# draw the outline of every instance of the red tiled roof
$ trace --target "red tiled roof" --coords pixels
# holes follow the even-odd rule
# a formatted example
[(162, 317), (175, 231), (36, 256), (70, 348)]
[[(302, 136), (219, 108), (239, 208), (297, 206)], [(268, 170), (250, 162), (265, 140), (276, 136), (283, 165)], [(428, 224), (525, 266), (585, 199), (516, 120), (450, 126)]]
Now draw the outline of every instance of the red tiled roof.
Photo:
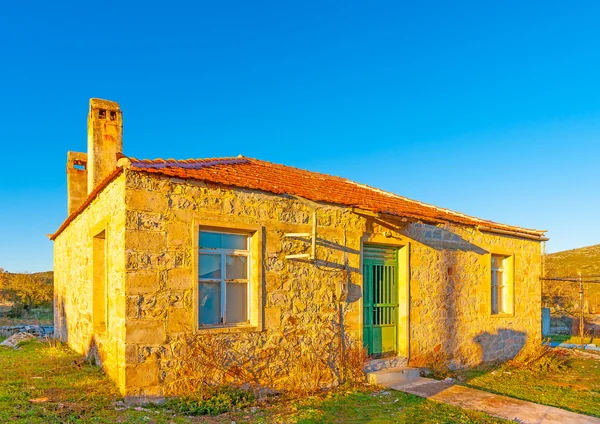
[(296, 195), (317, 202), (324, 202), (360, 208), (379, 213), (411, 218), (428, 222), (451, 222), (471, 226), (523, 234), (541, 238), (546, 231), (511, 226), (477, 218), (427, 204), (341, 178), (245, 157), (223, 158), (176, 160), (171, 159), (141, 160), (130, 158), (132, 170), (158, 174), (185, 179), (200, 180), (232, 187), (248, 188), (278, 194)]
[(87, 208), (87, 207), (109, 184), (113, 180), (123, 171), (123, 168), (118, 167), (102, 181), (94, 189), (88, 196), (81, 206), (71, 213), (59, 228), (54, 234), (48, 235), (50, 240), (54, 240), (59, 234), (63, 232), (74, 219)]

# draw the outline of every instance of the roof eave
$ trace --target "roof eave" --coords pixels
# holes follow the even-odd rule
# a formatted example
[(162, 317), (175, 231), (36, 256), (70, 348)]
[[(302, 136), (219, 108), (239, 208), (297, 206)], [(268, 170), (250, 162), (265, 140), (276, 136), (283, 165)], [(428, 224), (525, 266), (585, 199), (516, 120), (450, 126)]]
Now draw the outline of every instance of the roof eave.
[(534, 233), (534, 232), (531, 233), (519, 231), (514, 231), (498, 229), (484, 226), (479, 226), (475, 227), (481, 232), (485, 232), (503, 235), (540, 241), (548, 241), (549, 237), (545, 237), (545, 230), (540, 230)]
[(115, 179), (122, 173), (124, 168), (118, 167), (93, 190), (79, 208), (69, 215), (63, 223), (54, 234), (49, 235), (49, 239), (53, 241), (65, 230), (76, 217), (80, 215), (105, 188)]

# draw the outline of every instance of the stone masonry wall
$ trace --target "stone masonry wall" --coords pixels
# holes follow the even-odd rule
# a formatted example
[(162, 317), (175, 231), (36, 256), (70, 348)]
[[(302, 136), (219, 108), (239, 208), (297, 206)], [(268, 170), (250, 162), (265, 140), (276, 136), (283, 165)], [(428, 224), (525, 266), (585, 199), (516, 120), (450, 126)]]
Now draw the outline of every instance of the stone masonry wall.
[[(257, 228), (252, 245), (260, 250), (253, 253), (253, 266), (257, 271), (255, 313), (248, 329), (200, 329), (198, 335), (224, 332), (232, 349), (251, 346), (254, 350), (285, 349), (292, 328), (307, 349), (321, 342), (324, 328), (339, 319), (339, 295), (343, 283), (349, 283), (349, 297), (342, 304), (345, 327), (350, 337), (362, 338), (360, 254), (362, 241), (367, 238), (410, 246), (410, 360), (417, 365), (443, 359), (456, 368), (515, 355), (526, 341), (540, 340), (540, 251), (538, 242), (488, 234), (454, 225), (392, 224), (351, 212), (348, 208), (312, 203), (285, 196), (166, 178), (126, 170), (125, 218), (126, 366), (125, 382), (126, 393), (132, 395), (162, 395), (173, 380), (177, 358), (176, 341), (195, 332), (196, 238), (197, 225)], [(515, 315), (490, 317), (490, 252), (515, 255)], [(308, 244), (283, 237), (286, 232), (309, 232), (314, 208), (318, 211), (317, 263), (284, 259), (284, 255), (309, 252)], [(277, 362), (269, 363), (269, 369), (274, 372), (295, 366), (280, 355)]]
[[(263, 261), (253, 260), (252, 266), (260, 271), (260, 281), (253, 286), (259, 313), (252, 319), (250, 328), (230, 332), (231, 349), (248, 350), (247, 344), (288, 350), (286, 329), (300, 328), (303, 334), (299, 336), (303, 347), (315, 347), (318, 337), (338, 319), (339, 304), (336, 300), (340, 285), (350, 280), (356, 285), (360, 284), (358, 248), (364, 223), (361, 218), (341, 208), (318, 205), (319, 239), (327, 240), (328, 246), (320, 242), (317, 248), (318, 267), (301, 260), (285, 260), (284, 255), (309, 252), (309, 245), (301, 241), (283, 238), (285, 232), (310, 232), (313, 206), (286, 196), (277, 196), (245, 190), (232, 190), (206, 186), (201, 183), (172, 181), (127, 171), (126, 260), (127, 313), (127, 385), (129, 394), (159, 395), (164, 393), (164, 386), (174, 378), (173, 362), (178, 337), (191, 334), (194, 328), (194, 289), (197, 279), (194, 269), (195, 256), (193, 220), (201, 220), (205, 226), (255, 226), (258, 230), (256, 246)], [(359, 337), (359, 304), (355, 302), (344, 304), (348, 333), (353, 333), (355, 339)], [(293, 365), (282, 360), (269, 363), (272, 372), (283, 371)], [(344, 272), (344, 245), (355, 247), (347, 255), (350, 274)], [(214, 330), (200, 330), (212, 335)]]
[[(413, 224), (408, 233), (416, 242), (411, 245), (411, 259), (410, 356), (413, 364), (427, 363), (433, 360), (446, 360), (451, 367), (458, 368), (509, 358), (519, 352), (526, 342), (541, 342), (541, 254), (539, 242), (503, 236), (482, 233), (474, 229), (451, 225), (437, 227), (421, 224)], [(491, 304), (490, 253), (514, 255), (514, 314), (494, 316), (490, 314)]]
[[(124, 385), (125, 308), (124, 281), (124, 273), (125, 176), (121, 175), (99, 194), (98, 197), (54, 240), (54, 260), (55, 288), (54, 299), (55, 311), (54, 315), (55, 333), (59, 338), (66, 341), (76, 351), (86, 355), (93, 346), (97, 348), (104, 370), (122, 389)], [(102, 229), (106, 229), (107, 256), (106, 293), (106, 305), (107, 309), (106, 332), (94, 331), (93, 320), (93, 255), (92, 236)]]

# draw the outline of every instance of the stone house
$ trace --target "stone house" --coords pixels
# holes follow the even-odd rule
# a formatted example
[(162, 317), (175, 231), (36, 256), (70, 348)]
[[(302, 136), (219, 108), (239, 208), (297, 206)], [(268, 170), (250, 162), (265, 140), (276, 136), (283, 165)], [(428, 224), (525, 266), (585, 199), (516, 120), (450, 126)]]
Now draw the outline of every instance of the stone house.
[[(164, 395), (178, 354), (172, 343), (182, 336), (196, 335), (201, 339), (217, 334), (228, 339), (229, 346), (244, 342), (243, 349), (258, 352), (285, 350), (301, 356), (305, 346), (316, 348), (328, 338), (329, 324), (338, 325), (345, 337), (365, 346), (371, 358), (387, 358), (387, 363), (420, 365), (437, 360), (455, 368), (512, 357), (528, 342), (541, 341), (540, 286), (542, 231), (501, 224), (450, 211), (344, 179), (240, 156), (232, 158), (174, 160), (140, 160), (122, 155), (122, 114), (118, 103), (91, 98), (88, 119), (88, 153), (67, 153), (68, 217), (53, 235), (55, 284), (55, 333), (78, 352), (96, 351), (106, 372), (126, 395)], [(296, 366), (290, 356), (281, 355), (266, 368), (282, 371)], [(286, 345), (292, 332), (300, 343), (293, 349)]]

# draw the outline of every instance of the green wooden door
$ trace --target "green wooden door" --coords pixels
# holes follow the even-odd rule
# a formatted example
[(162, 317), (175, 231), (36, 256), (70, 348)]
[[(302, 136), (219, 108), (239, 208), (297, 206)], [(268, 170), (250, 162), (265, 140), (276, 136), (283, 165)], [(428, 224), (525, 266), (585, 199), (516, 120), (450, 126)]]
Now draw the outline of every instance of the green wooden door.
[(396, 354), (397, 339), (398, 296), (397, 289), (397, 249), (373, 245), (365, 245), (363, 251), (363, 261), (364, 295), (363, 299), (364, 309), (363, 321), (364, 325), (364, 343), (370, 356), (384, 356)]

